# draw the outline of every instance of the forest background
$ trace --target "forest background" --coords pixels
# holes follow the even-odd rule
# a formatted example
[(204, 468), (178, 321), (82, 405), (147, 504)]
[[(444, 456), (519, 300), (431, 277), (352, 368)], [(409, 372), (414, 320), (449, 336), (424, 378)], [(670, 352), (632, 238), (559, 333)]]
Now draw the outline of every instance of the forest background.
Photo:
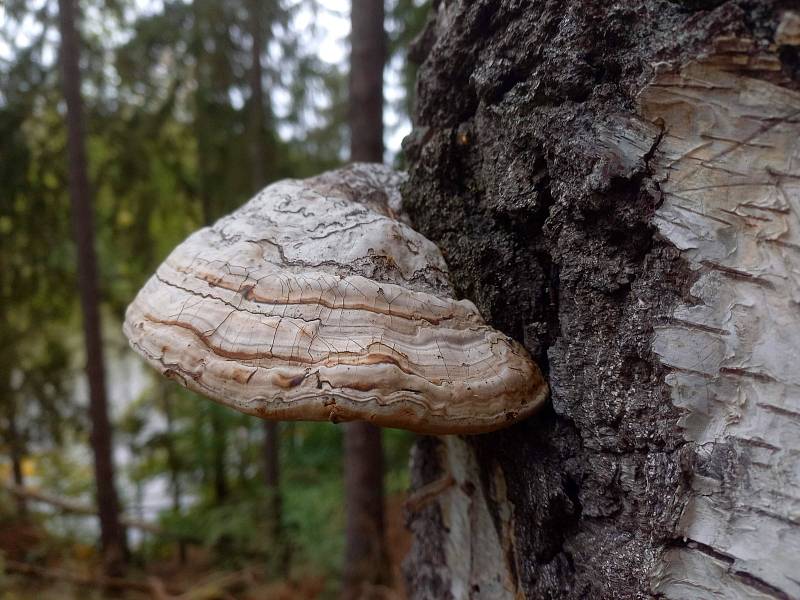
[[(168, 252), (188, 234), (239, 206), (263, 183), (310, 175), (347, 162), (349, 3), (330, 0), (198, 1), (89, 0), (80, 2), (81, 71), (89, 178), (93, 199), (101, 321), (114, 440), (115, 480), (126, 519), (152, 526), (128, 528), (132, 565), (143, 574), (172, 577), (179, 587), (214, 574), (254, 568), (260, 582), (288, 576), (325, 596), (338, 590), (344, 543), (342, 428), (330, 424), (293, 423), (280, 426), (280, 541), (271, 522), (271, 492), (265, 484), (265, 444), (262, 424), (158, 379), (129, 350), (119, 328), (125, 307)], [(85, 359), (68, 186), (67, 131), (59, 64), (58, 3), (54, 0), (4, 0), (0, 5), (0, 466), (0, 566), (6, 565), (0, 588), (11, 594), (31, 586), (30, 575), (14, 574), (13, 564), (37, 564), (50, 571), (94, 578), (98, 559), (96, 518), (67, 508), (93, 506), (95, 490), (87, 408), (88, 391), (83, 372)], [(415, 75), (405, 53), (410, 41), (421, 29), (429, 6), (419, 0), (394, 0), (385, 5), (388, 46), (384, 109), (386, 161), (402, 167), (399, 143), (407, 129)], [(400, 512), (412, 435), (387, 429), (384, 436), (390, 550), (401, 552), (404, 544)], [(263, 98), (255, 105), (251, 73), (257, 46)], [(40, 588), (57, 597), (76, 582), (60, 581)], [(15, 489), (37, 490), (62, 504), (11, 493)]]

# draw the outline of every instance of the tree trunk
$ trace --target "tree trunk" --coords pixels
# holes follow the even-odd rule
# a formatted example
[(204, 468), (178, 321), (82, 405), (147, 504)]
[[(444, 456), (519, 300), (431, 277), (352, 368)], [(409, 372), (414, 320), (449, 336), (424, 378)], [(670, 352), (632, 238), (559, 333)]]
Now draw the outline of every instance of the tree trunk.
[(225, 503), (228, 499), (229, 493), (229, 489), (226, 472), (227, 468), (226, 453), (227, 455), (227, 430), (222, 412), (224, 408), (216, 405), (212, 405), (209, 412), (212, 440), (212, 465), (213, 485), (215, 502), (217, 505)]
[[(10, 392), (6, 400), (8, 444), (12, 466), (12, 473), (14, 484), (19, 487), (25, 487), (25, 482), (22, 462), (24, 457), (24, 444), (18, 427), (16, 409), (16, 398), (11, 397)], [(19, 496), (16, 497), (17, 507), (17, 513), (20, 519), (26, 519), (28, 515), (26, 498)]]
[(79, 63), (79, 40), (75, 24), (77, 10), (73, 0), (59, 0), (59, 18), (61, 37), (61, 51), (62, 81), (67, 111), (67, 149), (69, 161), (69, 188), (78, 262), (78, 281), (83, 319), (83, 327), (86, 352), (86, 369), (89, 387), (89, 414), (91, 425), (91, 444), (94, 455), (94, 469), (104, 562), (109, 573), (118, 573), (127, 558), (125, 532), (119, 520), (119, 504), (115, 486), (111, 426), (108, 415), (101, 333), (92, 205), (88, 180), (84, 136), (83, 112)]
[[(202, 222), (206, 226), (212, 225), (216, 217), (215, 204), (209, 189), (210, 168), (208, 162), (208, 131), (209, 133), (207, 86), (205, 82), (207, 78), (207, 58), (203, 45), (204, 30), (202, 26), (204, 17), (204, 6), (201, 0), (195, 0), (192, 5), (194, 20), (194, 31), (193, 50), (196, 63), (196, 75), (197, 83), (194, 96), (195, 110), (193, 127), (196, 143), (198, 183), (197, 183)], [(227, 501), (229, 493), (226, 469), (227, 429), (222, 408), (211, 404), (208, 408), (208, 416), (211, 433), (211, 483), (214, 493), (215, 503), (221, 504)]]
[(170, 474), (170, 479), (172, 498), (172, 509), (176, 514), (180, 513), (182, 506), (181, 498), (182, 492), (180, 480), (181, 462), (174, 443), (175, 434), (174, 417), (171, 402), (167, 395), (167, 381), (160, 377), (157, 383), (158, 393), (164, 414), (166, 423), (167, 430), (165, 440), (165, 448), (167, 455), (167, 463)]
[[(265, 24), (268, 20), (265, 11), (265, 4), (259, 0), (249, 0), (249, 21), (252, 43), (249, 79), (251, 95), (249, 107), (250, 117), (250, 153), (253, 193), (260, 191), (267, 183), (265, 168), (270, 155), (266, 141), (267, 131), (267, 111), (271, 112), (267, 104), (263, 88), (263, 77), (262, 54), (265, 47)], [(288, 547), (283, 536), (280, 482), (279, 423), (272, 421), (263, 421), (263, 462), (264, 480), (268, 498), (268, 514), (271, 535), (278, 553), (277, 560), (281, 572), (286, 573), (289, 560)]]
[(414, 130), (403, 145), (411, 168), (404, 200), (418, 228), (442, 247), (458, 292), (474, 301), (491, 323), (524, 343), (548, 375), (553, 404), (543, 413), (507, 430), (469, 438), (423, 438), (414, 446), (409, 520), (415, 540), (404, 570), (414, 598), (800, 598), (796, 558), (800, 549), (800, 480), (796, 458), (800, 449), (800, 318), (800, 218), (800, 14), (782, 11), (778, 2), (670, 2), (604, 3), (576, 0), (522, 4), (505, 0), (476, 2), (439, 2), (413, 53), (421, 62)]
[(194, 102), (194, 114), (193, 131), (196, 145), (197, 175), (197, 191), (200, 202), (201, 217), (202, 223), (206, 226), (211, 225), (218, 216), (215, 204), (209, 189), (209, 180), (212, 176), (208, 155), (210, 151), (209, 134), (211, 127), (208, 116), (210, 110), (208, 97), (209, 61), (204, 45), (204, 25), (206, 5), (205, 0), (193, 0), (192, 4), (193, 18), (193, 29), (192, 52), (195, 62), (195, 72), (196, 88), (193, 96)]
[(276, 567), (283, 576), (288, 576), (290, 564), (290, 551), (288, 541), (285, 537), (282, 522), (282, 500), (280, 484), (280, 450), (279, 423), (272, 421), (264, 421), (263, 430), (263, 449), (264, 481), (267, 492), (267, 500), (268, 520), (270, 535), (276, 551), (275, 555)]
[(385, 537), (383, 481), (383, 455), (380, 429), (368, 423), (358, 422), (345, 424), (344, 447), (346, 525), (346, 544), (343, 571), (343, 599), (369, 598), (372, 586), (388, 583), (389, 574)]
[[(170, 475), (170, 480), (172, 500), (172, 510), (176, 515), (180, 515), (182, 511), (182, 488), (180, 479), (181, 461), (174, 443), (175, 435), (174, 417), (171, 402), (167, 395), (167, 380), (159, 377), (156, 384), (166, 423), (167, 430), (165, 440), (165, 447), (167, 455), (167, 463)], [(187, 547), (185, 541), (179, 539), (178, 548), (180, 564), (185, 564), (187, 559)]]
[(251, 63), (249, 75), (249, 83), (251, 96), (249, 104), (250, 126), (250, 154), (252, 185), (254, 194), (260, 191), (266, 183), (265, 170), (265, 163), (267, 155), (265, 140), (266, 131), (265, 124), (265, 104), (263, 86), (263, 80), (262, 53), (265, 47), (264, 32), (264, 3), (259, 0), (249, 0), (249, 21), (252, 44), (251, 51)]
[[(366, 598), (372, 585), (387, 583), (389, 576), (384, 527), (383, 454), (380, 429), (368, 423), (358, 422), (345, 424), (344, 449), (346, 532), (342, 597), (347, 599)], [(351, 45), (349, 122), (351, 139), (350, 155), (352, 161), (383, 162), (383, 72), (386, 49), (384, 26), (384, 8), (382, 0), (353, 0), (351, 10)]]
[(383, 73), (386, 51), (386, 44), (384, 26), (384, 6), (382, 0), (353, 0), (351, 11), (351, 48), (349, 90), (349, 126), (351, 138), (350, 157), (351, 161), (383, 162)]

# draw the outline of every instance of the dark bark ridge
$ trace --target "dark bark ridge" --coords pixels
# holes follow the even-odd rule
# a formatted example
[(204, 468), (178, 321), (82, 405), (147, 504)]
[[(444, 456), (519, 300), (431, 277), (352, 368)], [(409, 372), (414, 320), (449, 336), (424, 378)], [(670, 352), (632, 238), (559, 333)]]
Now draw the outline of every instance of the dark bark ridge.
[[(418, 230), (441, 246), (458, 293), (472, 300), (491, 324), (525, 344), (549, 376), (553, 406), (540, 415), (505, 431), (472, 438), (487, 488), (496, 464), (504, 472), (515, 513), (516, 574), (525, 595), (532, 598), (651, 597), (647, 575), (662, 550), (683, 543), (675, 532), (695, 458), (676, 425), (679, 415), (664, 384), (665, 371), (651, 351), (653, 328), (679, 302), (689, 302), (693, 276), (675, 248), (659, 238), (650, 222), (661, 198), (648, 164), (661, 138), (655, 134), (633, 161), (598, 141), (634, 113), (636, 94), (653, 75), (653, 63), (697, 58), (720, 35), (744, 35), (756, 39), (772, 39), (780, 5), (766, 2), (684, 3), (647, 0), (628, 4), (583, 1), (537, 2), (486, 0), (434, 4), (431, 21), (411, 54), (420, 60), (415, 128), (404, 144), (410, 178), (404, 190), (406, 206)], [(416, 598), (450, 598), (448, 586), (435, 569), (440, 521), (435, 504), (409, 516), (416, 542), (405, 568), (410, 590)], [(415, 450), (412, 488), (419, 488), (437, 477), (437, 443), (421, 441)]]

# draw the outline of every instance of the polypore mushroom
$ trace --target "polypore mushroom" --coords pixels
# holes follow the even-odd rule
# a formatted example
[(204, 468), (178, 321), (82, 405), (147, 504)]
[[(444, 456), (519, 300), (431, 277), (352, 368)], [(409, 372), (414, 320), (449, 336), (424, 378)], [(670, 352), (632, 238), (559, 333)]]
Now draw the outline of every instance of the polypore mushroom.
[(544, 400), (548, 389), (538, 368), (521, 345), (486, 325), (473, 303), (454, 299), (445, 262), (435, 245), (401, 221), (399, 187), (404, 177), (380, 165), (355, 165), (305, 180), (286, 180), (271, 185), (230, 215), (191, 235), (173, 251), (128, 307), (124, 330), (133, 348), (166, 376), (227, 406), (268, 419), (349, 421), (358, 420), (425, 433), (477, 433), (498, 429), (530, 415)]

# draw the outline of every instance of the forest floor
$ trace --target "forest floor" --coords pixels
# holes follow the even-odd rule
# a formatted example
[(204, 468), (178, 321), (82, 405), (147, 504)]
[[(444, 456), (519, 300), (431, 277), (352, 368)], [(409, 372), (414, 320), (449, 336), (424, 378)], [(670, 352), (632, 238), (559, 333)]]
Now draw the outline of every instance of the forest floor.
[[(268, 578), (262, 565), (255, 562), (230, 568), (222, 567), (212, 551), (190, 546), (183, 564), (174, 556), (129, 568), (124, 577), (109, 579), (102, 577), (94, 548), (80, 543), (53, 539), (41, 525), (27, 522), (17, 522), (0, 526), (0, 600), (42, 600), (122, 598), (126, 599), (151, 598), (158, 600), (323, 600), (337, 597), (339, 584), (336, 573), (322, 574), (312, 565), (293, 565), (289, 579)], [(400, 566), (411, 544), (410, 534), (404, 524), (403, 506), (405, 494), (391, 496), (387, 503), (387, 543), (394, 585), (370, 590), (369, 596), (376, 599), (401, 600), (406, 599)]]

